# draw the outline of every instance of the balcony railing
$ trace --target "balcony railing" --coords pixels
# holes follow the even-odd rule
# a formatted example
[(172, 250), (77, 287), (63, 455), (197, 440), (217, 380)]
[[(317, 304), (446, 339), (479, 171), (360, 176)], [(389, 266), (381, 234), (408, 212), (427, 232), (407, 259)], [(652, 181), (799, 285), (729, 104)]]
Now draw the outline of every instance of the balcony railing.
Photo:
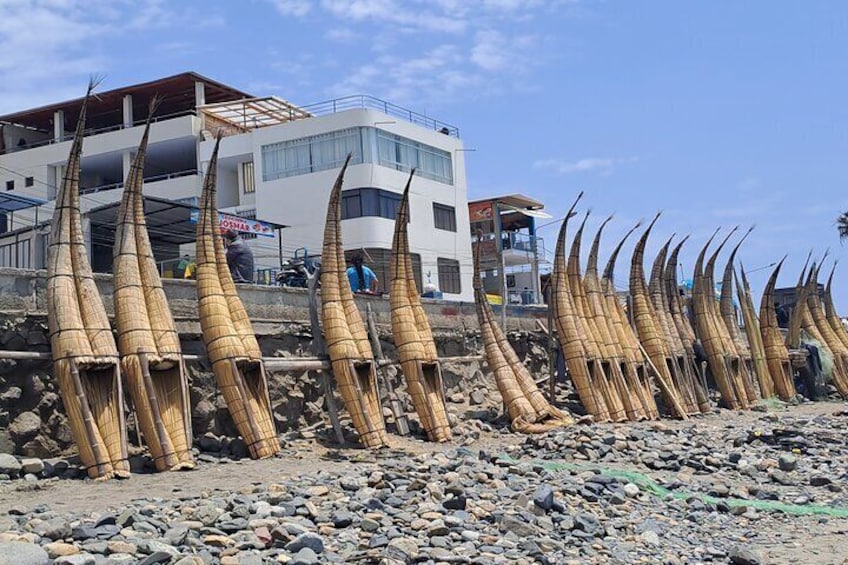
[(506, 232), (502, 234), (503, 250), (506, 252), (511, 250), (533, 254), (535, 249), (536, 254), (541, 258), (545, 257), (544, 239), (542, 238), (528, 234), (516, 232)]
[[(143, 183), (147, 184), (164, 180), (195, 175), (199, 174), (197, 169), (188, 169), (186, 170), (146, 177), (143, 179)], [(124, 181), (101, 185), (93, 187), (84, 187), (80, 188), (80, 195), (90, 194), (122, 188), (124, 185)]]
[(327, 115), (353, 109), (374, 109), (393, 117), (399, 118), (414, 124), (458, 138), (459, 134), (458, 128), (425, 115), (391, 103), (369, 95), (353, 95), (299, 107), (313, 116)]

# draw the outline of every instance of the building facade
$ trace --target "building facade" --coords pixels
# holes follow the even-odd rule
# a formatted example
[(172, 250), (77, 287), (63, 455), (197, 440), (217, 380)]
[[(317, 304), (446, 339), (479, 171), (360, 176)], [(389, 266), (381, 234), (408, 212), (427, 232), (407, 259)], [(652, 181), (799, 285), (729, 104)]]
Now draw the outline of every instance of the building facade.
[[(350, 253), (361, 252), (378, 275), (383, 290), (388, 290), (388, 264), (396, 210), (410, 170), (417, 170), (411, 187), (409, 239), (419, 285), (434, 284), (447, 299), (471, 300), (471, 253), (463, 145), (455, 127), (368, 96), (354, 96), (300, 108), (276, 97), (258, 98), (191, 72), (183, 74), (104, 93), (90, 103), (82, 166), (81, 190), (83, 211), (99, 210), (120, 200), (123, 183), (142, 132), (151, 96), (163, 97), (151, 131), (144, 183), (144, 195), (191, 205), (196, 203), (217, 133), (223, 133), (218, 166), (218, 205), (223, 212), (286, 226), (281, 241), (262, 237), (250, 239), (259, 269), (272, 269), (296, 252), (320, 255), (328, 195), (338, 171), (348, 152), (353, 156), (345, 180), (342, 225), (345, 249)], [(45, 205), (13, 213), (0, 241), (31, 239), (31, 247), (42, 249), (53, 200), (62, 177), (81, 100), (1, 116), (0, 178), (6, 191), (49, 201)], [(159, 261), (176, 258), (187, 247), (153, 246)], [(110, 244), (102, 229), (89, 234), (94, 253)], [(1, 265), (29, 268), (43, 268), (45, 258), (34, 251), (26, 264)]]

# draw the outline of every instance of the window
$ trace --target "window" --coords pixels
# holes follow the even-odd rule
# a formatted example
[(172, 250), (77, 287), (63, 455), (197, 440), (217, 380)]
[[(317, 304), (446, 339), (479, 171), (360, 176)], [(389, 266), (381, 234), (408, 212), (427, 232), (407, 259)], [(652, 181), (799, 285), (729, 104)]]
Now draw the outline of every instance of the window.
[(0, 267), (23, 268), (31, 268), (30, 252), (31, 250), (30, 239), (26, 239), (15, 243), (11, 243), (0, 246)]
[(30, 176), (29, 177), (25, 177), (25, 187), (32, 187), (34, 184), (34, 177)]
[(461, 294), (460, 270), (458, 261), (450, 259), (438, 258), (437, 263), (439, 283), (440, 290), (444, 293), (453, 294)]
[(362, 137), (364, 128), (350, 128), (344, 130), (268, 145), (262, 146), (262, 166), (263, 180), (267, 181), (341, 167), (348, 153), (352, 153), (351, 164), (363, 163), (363, 146)]
[(456, 223), (455, 208), (453, 207), (437, 203), (433, 203), (434, 223), (436, 229), (457, 232)]
[(447, 152), (406, 138), (378, 130), (377, 135), (378, 163), (383, 166), (390, 167), (400, 171), (408, 172), (415, 167), (417, 175), (447, 184), (453, 184), (451, 155)]
[(255, 192), (255, 187), (254, 164), (252, 161), (242, 163), (243, 183), (243, 192), (246, 194)]
[(376, 188), (358, 188), (360, 189), (345, 190), (342, 194), (342, 219), (351, 219), (361, 217), (380, 217), (395, 220), (402, 197), (400, 194)]
[(6, 190), (9, 191), (14, 190), (14, 180), (10, 180), (6, 182)]

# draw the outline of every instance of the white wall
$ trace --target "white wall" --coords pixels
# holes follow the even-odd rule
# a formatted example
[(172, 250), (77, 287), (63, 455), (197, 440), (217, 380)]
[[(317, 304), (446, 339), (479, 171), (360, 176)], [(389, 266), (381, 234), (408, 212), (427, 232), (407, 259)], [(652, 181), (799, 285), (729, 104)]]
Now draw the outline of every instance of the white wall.
[[(258, 218), (290, 226), (283, 231), (284, 255), (290, 255), (296, 248), (305, 247), (312, 253), (321, 253), (327, 201), (338, 170), (329, 170), (264, 182), (262, 178), (261, 146), (359, 126), (374, 127), (439, 148), (452, 154), (455, 182), (453, 186), (416, 176), (412, 184), (410, 202), (411, 221), (409, 231), (411, 253), (420, 253), (425, 282), (427, 271), (432, 271), (432, 281), (438, 283), (437, 258), (457, 259), (460, 263), (462, 294), (444, 297), (472, 301), (472, 268), (465, 168), (461, 140), (408, 123), (373, 110), (359, 109), (260, 129), (223, 139), (219, 155), (220, 161), (253, 160), (255, 164), (256, 193), (247, 198), (241, 192), (242, 205), (255, 202)], [(395, 221), (377, 217), (363, 217), (344, 221), (342, 225), (345, 249), (372, 247), (390, 249)], [(350, 166), (345, 177), (345, 188), (374, 187), (401, 193), (407, 180), (408, 174), (368, 163)], [(454, 207), (456, 212), (457, 233), (435, 229), (432, 206), (434, 201)], [(215, 142), (205, 141), (200, 144), (199, 159), (207, 163)], [(273, 245), (268, 241), (258, 241), (259, 246)]]

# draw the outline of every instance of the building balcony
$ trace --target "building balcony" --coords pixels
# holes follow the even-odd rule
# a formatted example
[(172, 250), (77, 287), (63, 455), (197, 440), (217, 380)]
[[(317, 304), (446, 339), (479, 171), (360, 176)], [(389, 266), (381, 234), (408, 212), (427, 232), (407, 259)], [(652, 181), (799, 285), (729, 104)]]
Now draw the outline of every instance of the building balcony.
[(506, 232), (502, 234), (503, 258), (506, 267), (533, 264), (535, 257), (540, 261), (544, 261), (545, 253), (544, 240), (539, 237), (524, 233), (514, 232)]

